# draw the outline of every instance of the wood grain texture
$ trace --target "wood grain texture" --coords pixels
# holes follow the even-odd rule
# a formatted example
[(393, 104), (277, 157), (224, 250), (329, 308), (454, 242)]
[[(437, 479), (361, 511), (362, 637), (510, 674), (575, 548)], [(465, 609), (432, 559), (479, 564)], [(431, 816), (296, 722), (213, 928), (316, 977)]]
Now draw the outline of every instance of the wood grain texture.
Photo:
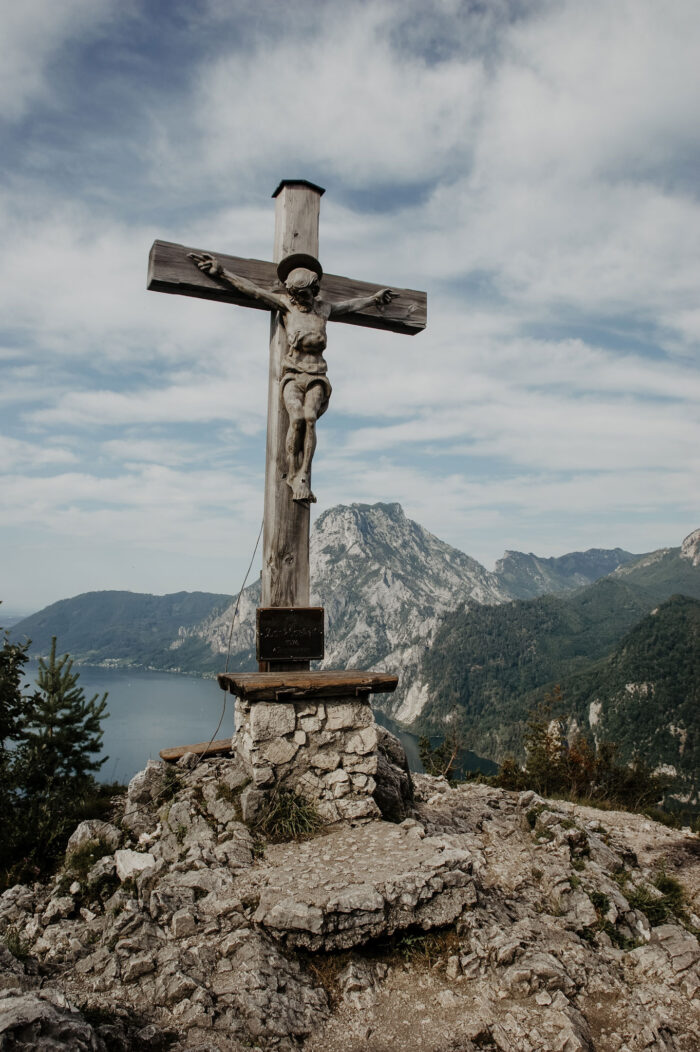
[(347, 696), (377, 693), (392, 693), (396, 688), (399, 678), (394, 675), (357, 670), (244, 673), (227, 673), (216, 676), (221, 688), (247, 701), (287, 701), (296, 699)]
[[(283, 360), (288, 351), (287, 337), (278, 312), (271, 315), (269, 362), (268, 404), (261, 603), (263, 607), (308, 607), (310, 590), (309, 549), (310, 509), (308, 504), (293, 501), (292, 492), (286, 481), (287, 461), (285, 442), (289, 422), (280, 387)], [(282, 186), (275, 199), (275, 228), (272, 266), (293, 252), (304, 252), (318, 256), (320, 193), (311, 187), (298, 184)], [(289, 663), (271, 665), (265, 662), (260, 664), (261, 671), (296, 667)]]
[[(372, 307), (331, 320), (338, 322), (412, 335), (422, 331), (427, 324), (427, 297), (425, 292), (366, 282), (324, 273), (321, 285), (323, 297), (331, 301), (340, 301), (355, 297), (369, 295), (387, 286), (397, 293), (397, 298), (383, 308)], [(208, 299), (264, 310), (262, 304), (211, 278), (199, 270), (188, 256), (189, 252), (209, 251), (158, 240), (153, 243), (149, 258), (147, 285), (149, 290)], [(225, 268), (263, 287), (279, 292), (284, 291), (277, 278), (276, 262), (270, 262), (210, 252), (219, 259)], [(283, 255), (303, 250), (301, 230), (293, 230), (284, 242), (291, 247)], [(284, 187), (275, 203), (287, 201), (293, 188)], [(304, 215), (295, 213), (301, 229)], [(316, 252), (310, 253), (318, 257), (318, 233), (316, 233)]]
[(175, 762), (188, 752), (197, 755), (218, 755), (231, 752), (232, 748), (232, 738), (183, 746), (168, 748), (161, 750), (159, 754), (164, 761)]

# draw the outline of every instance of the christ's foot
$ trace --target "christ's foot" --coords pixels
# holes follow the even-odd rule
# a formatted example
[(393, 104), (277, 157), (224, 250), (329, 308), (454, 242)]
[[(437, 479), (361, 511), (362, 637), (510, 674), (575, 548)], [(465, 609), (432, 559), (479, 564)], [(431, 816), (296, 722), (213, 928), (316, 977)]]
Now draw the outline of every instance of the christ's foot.
[(308, 503), (315, 503), (316, 499), (311, 491), (308, 479), (303, 475), (297, 475), (287, 480), (291, 488), (293, 500), (297, 502)]

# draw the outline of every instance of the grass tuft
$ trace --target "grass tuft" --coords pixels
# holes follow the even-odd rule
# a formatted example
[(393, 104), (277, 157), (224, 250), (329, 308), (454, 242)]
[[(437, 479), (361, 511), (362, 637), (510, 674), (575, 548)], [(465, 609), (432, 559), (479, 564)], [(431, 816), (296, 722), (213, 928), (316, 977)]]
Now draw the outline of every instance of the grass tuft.
[(322, 827), (323, 823), (313, 803), (294, 791), (280, 788), (272, 793), (260, 819), (255, 828), (268, 841), (276, 843), (309, 839), (316, 835)]
[(661, 894), (656, 894), (643, 885), (637, 887), (627, 896), (631, 907), (645, 914), (651, 926), (655, 927), (667, 922), (679, 923), (696, 936), (700, 934), (690, 921), (687, 909), (687, 895), (681, 883), (674, 877), (668, 874), (663, 865), (652, 878), (651, 885)]

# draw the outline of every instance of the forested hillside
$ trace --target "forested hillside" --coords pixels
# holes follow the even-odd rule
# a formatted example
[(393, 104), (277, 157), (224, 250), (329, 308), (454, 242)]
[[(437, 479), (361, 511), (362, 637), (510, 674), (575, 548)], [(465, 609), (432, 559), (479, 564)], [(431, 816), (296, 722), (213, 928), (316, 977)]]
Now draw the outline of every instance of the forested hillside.
[(700, 780), (700, 600), (678, 595), (668, 600), (648, 615), (624, 637), (609, 657), (584, 674), (562, 681), (562, 693), (581, 724), (590, 723), (596, 739), (617, 741), (623, 756), (641, 755), (652, 766), (670, 763), (692, 779)]
[[(610, 576), (620, 580), (630, 582), (650, 595), (659, 599), (664, 599), (674, 594), (681, 594), (700, 599), (700, 567), (696, 561), (698, 548), (700, 544), (700, 531), (695, 531), (684, 543), (684, 548), (665, 549), (642, 557), (636, 561), (620, 567)], [(694, 540), (694, 545), (688, 544)]]
[[(528, 715), (557, 682), (562, 686), (564, 711), (551, 714), (569, 716), (570, 725), (619, 743), (623, 760), (638, 754), (651, 764), (670, 763), (692, 781), (698, 774), (700, 643), (698, 632), (700, 602), (700, 532), (694, 532), (681, 547), (650, 554), (569, 597), (549, 596), (487, 608), (459, 609), (445, 618), (422, 665), (430, 696), (416, 727), (421, 733), (444, 734), (446, 720), (460, 723), (466, 747), (496, 760), (511, 752), (523, 756), (523, 735)], [(680, 585), (685, 594), (671, 597)]]
[[(48, 654), (52, 637), (56, 635), (61, 652), (67, 651), (81, 662), (89, 664), (109, 663), (161, 668), (173, 665), (172, 643), (179, 640), (180, 631), (224, 610), (231, 602), (231, 596), (199, 592), (192, 593), (182, 592), (161, 596), (119, 591), (105, 591), (88, 593), (60, 601), (25, 619), (16, 627), (15, 634), (28, 637), (32, 642), (32, 655)], [(211, 651), (203, 640), (187, 638), (178, 648), (177, 660), (181, 667), (186, 667), (183, 656), (196, 668), (198, 659), (211, 659)]]
[(424, 659), (423, 670), (430, 698), (417, 725), (420, 732), (441, 733), (446, 718), (454, 711), (463, 724), (467, 747), (478, 753), (498, 760), (509, 751), (522, 749), (522, 732), (528, 711), (523, 701), (531, 692), (586, 668), (591, 661), (602, 657), (653, 607), (653, 599), (626, 583), (606, 578), (567, 599), (552, 596), (489, 607), (461, 608), (446, 617)]

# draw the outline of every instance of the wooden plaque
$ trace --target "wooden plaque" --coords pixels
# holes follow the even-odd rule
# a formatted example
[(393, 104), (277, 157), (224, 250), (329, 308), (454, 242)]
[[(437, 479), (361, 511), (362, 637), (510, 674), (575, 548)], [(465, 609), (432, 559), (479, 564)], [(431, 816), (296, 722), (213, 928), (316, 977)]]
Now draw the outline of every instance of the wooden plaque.
[(324, 654), (324, 607), (259, 607), (257, 611), (256, 628), (256, 649), (258, 662), (323, 660)]

